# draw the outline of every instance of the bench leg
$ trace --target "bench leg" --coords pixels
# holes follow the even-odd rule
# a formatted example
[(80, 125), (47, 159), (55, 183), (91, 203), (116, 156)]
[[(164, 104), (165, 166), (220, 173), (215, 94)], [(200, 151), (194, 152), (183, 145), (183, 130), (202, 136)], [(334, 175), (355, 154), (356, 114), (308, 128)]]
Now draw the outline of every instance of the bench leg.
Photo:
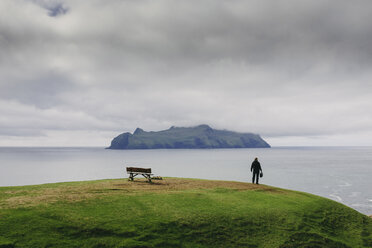
[(151, 175), (145, 174), (141, 174), (147, 179), (149, 180), (147, 181), (151, 183), (152, 182), (151, 179)]
[(134, 181), (134, 177), (138, 176), (136, 175), (141, 175), (148, 180), (148, 182), (152, 183), (150, 182), (152, 182), (151, 177), (151, 175), (147, 174), (131, 173), (129, 173), (129, 176), (128, 181)]

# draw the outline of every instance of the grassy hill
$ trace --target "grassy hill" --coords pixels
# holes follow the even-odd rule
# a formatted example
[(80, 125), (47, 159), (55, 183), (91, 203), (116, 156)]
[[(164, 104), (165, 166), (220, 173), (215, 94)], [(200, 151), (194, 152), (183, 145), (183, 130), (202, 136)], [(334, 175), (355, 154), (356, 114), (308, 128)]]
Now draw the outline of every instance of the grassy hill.
[(354, 210), (333, 201), (306, 193), (292, 191), (261, 185), (253, 185), (248, 183), (167, 178), (152, 184), (141, 181), (129, 182), (125, 179), (50, 184), (43, 185), (0, 188), (0, 247), (220, 247), (258, 247), (293, 248), (304, 247), (319, 248), (372, 247), (372, 220)]

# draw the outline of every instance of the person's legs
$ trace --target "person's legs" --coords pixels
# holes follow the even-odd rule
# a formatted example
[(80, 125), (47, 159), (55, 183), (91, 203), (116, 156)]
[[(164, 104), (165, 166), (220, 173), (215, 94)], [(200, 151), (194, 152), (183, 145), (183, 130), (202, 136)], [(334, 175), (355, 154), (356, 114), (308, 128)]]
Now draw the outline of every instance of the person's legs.
[(256, 184), (258, 184), (259, 178), (259, 172), (254, 174), (256, 175)]
[(256, 173), (253, 173), (252, 180), (252, 184), (254, 184)]

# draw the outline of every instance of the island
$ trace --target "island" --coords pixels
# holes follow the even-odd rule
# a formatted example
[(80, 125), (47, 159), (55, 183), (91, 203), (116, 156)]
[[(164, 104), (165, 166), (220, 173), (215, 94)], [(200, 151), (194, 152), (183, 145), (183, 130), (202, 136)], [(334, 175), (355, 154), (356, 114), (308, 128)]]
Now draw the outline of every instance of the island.
[(196, 149), (219, 148), (270, 148), (270, 145), (259, 136), (261, 135), (250, 133), (242, 133), (225, 130), (217, 130), (205, 124), (192, 127), (177, 127), (173, 126), (169, 129), (155, 132), (151, 131), (147, 132), (140, 128), (137, 128), (133, 134), (128, 132), (120, 134), (111, 141), (111, 145), (106, 149)]

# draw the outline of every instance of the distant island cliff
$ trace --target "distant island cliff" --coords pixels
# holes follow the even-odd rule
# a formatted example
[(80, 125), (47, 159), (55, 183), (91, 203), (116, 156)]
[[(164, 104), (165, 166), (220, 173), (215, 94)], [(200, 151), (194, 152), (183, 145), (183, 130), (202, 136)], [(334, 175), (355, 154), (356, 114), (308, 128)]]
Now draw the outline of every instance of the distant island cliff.
[(192, 149), (215, 148), (270, 148), (270, 145), (257, 134), (249, 133), (241, 133), (230, 131), (213, 129), (207, 125), (201, 125), (193, 127), (172, 127), (166, 130), (155, 132), (151, 131), (147, 132), (138, 127), (132, 135), (130, 132), (120, 134), (112, 140), (109, 149)]

